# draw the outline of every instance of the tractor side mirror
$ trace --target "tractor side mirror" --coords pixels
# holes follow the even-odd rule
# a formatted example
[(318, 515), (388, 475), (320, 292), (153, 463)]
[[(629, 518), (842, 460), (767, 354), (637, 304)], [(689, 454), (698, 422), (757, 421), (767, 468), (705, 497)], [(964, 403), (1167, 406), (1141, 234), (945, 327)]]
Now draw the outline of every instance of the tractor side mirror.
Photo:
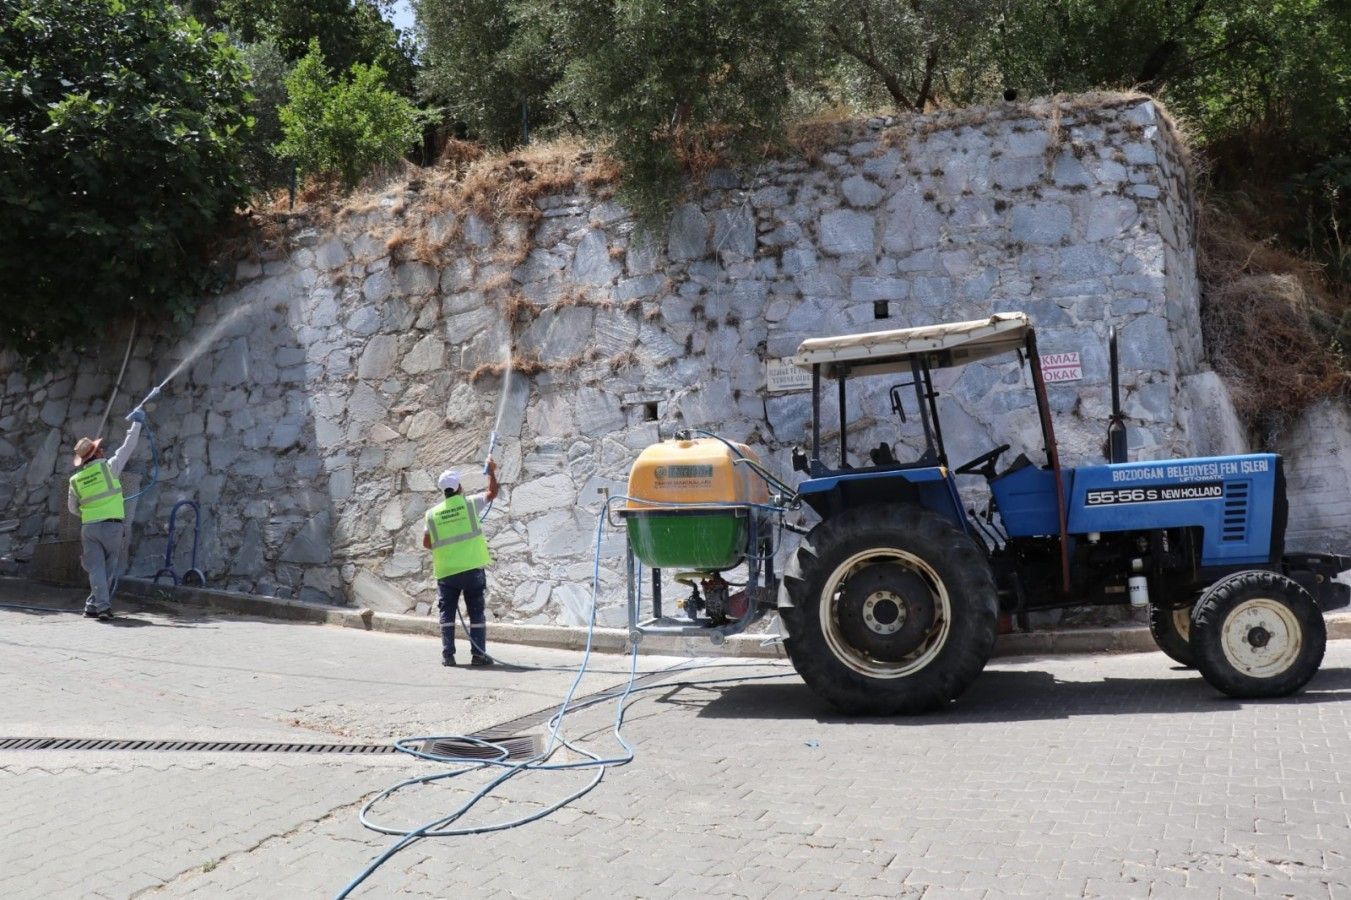
[(794, 447), (791, 454), (791, 463), (793, 470), (805, 473), (809, 471), (807, 454), (803, 449)]

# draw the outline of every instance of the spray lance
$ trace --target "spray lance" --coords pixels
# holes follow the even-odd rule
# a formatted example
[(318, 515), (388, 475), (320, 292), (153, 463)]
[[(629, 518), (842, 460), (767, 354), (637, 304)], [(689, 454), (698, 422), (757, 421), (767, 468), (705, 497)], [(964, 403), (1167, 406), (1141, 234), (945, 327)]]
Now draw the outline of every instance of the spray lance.
[[(143, 418), (143, 426), (149, 440), (152, 457), (152, 467), (149, 480), (140, 490), (126, 498), (128, 502), (136, 499), (145, 493), (157, 483), (159, 474), (158, 453), (153, 430)], [(163, 384), (153, 388), (139, 404), (125, 417), (127, 421), (131, 421), (137, 412), (144, 414), (143, 407), (158, 397)]]

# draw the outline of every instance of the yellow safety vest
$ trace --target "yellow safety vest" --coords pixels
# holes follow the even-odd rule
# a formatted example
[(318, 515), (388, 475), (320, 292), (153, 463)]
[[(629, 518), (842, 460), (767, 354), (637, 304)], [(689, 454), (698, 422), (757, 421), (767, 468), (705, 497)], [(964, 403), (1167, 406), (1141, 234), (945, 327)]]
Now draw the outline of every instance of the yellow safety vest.
[(444, 500), (425, 515), (426, 529), (430, 539), (434, 576), (438, 579), (487, 566), (492, 561), (474, 506), (460, 493)]
[(68, 482), (77, 499), (82, 525), (113, 519), (124, 519), (125, 510), (121, 484), (114, 476), (106, 460), (100, 459), (86, 464), (70, 477)]

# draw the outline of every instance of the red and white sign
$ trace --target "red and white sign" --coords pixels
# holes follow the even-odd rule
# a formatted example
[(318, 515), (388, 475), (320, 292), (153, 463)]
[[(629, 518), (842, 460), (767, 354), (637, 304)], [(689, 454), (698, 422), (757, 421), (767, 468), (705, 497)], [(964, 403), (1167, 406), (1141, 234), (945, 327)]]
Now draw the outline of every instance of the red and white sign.
[(1079, 352), (1065, 352), (1041, 355), (1041, 364), (1044, 381), (1048, 384), (1068, 382), (1081, 380), (1083, 375), (1080, 354)]

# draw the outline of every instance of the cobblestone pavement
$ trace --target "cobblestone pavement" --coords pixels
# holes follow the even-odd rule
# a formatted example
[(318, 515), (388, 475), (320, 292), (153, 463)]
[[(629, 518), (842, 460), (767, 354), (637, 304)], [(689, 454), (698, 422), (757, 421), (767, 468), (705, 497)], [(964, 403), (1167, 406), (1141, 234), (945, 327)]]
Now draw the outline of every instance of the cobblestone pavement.
[[(998, 661), (950, 712), (909, 720), (845, 720), (831, 714), (795, 677), (689, 688), (666, 684), (638, 695), (624, 728), (638, 755), (570, 808), (525, 828), (467, 838), (424, 840), (399, 853), (357, 892), (359, 896), (498, 897), (886, 896), (1351, 897), (1351, 801), (1341, 768), (1350, 757), (1351, 642), (1332, 643), (1322, 672), (1303, 696), (1276, 702), (1234, 703), (1157, 654)], [(433, 641), (326, 627), (133, 613), (120, 626), (87, 622), (73, 614), (0, 610), (0, 735), (365, 741), (489, 726), (553, 703), (567, 686), (567, 672), (442, 670)], [(391, 840), (364, 830), (357, 821), (359, 805), (382, 787), (433, 767), (398, 756), (356, 757), (268, 754), (0, 751), (0, 897), (157, 896), (331, 897)], [(525, 775), (469, 816), (479, 825), (528, 812), (586, 782), (586, 774)], [(454, 806), (467, 786), (442, 783), (399, 794), (377, 812), (382, 822), (417, 825)], [(612, 702), (571, 717), (568, 733), (608, 753)], [(503, 646), (501, 654), (538, 664), (569, 663), (573, 653)], [(735, 663), (670, 679), (784, 672), (764, 663)], [(0, 603), (51, 602), (16, 583), (0, 583)], [(621, 674), (599, 674), (583, 690), (622, 683)], [(623, 662), (603, 656), (597, 666), (617, 673)], [(642, 659), (645, 671), (674, 662)]]

